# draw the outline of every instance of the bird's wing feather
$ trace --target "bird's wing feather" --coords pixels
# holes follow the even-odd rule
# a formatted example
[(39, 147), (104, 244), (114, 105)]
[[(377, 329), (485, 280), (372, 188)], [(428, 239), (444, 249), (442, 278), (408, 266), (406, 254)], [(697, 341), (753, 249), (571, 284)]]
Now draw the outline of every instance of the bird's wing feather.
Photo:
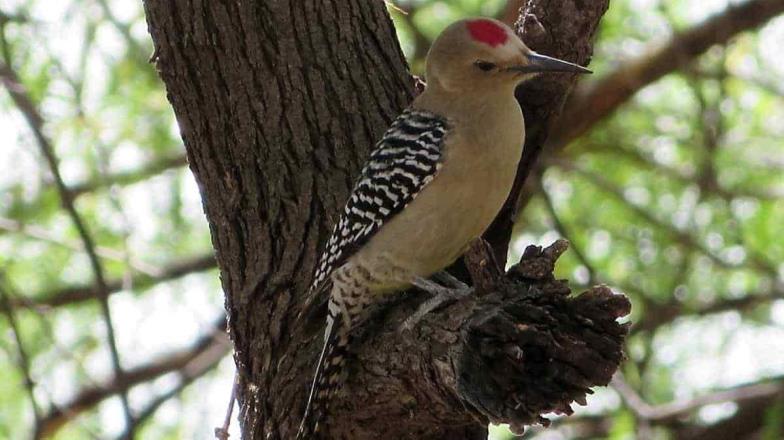
[(410, 108), (398, 116), (373, 150), (367, 163), (363, 169), (323, 251), (314, 276), (312, 291), (318, 289), (333, 270), (340, 265), (363, 245), (386, 223), (407, 206), (436, 175), (441, 165), (443, 145), (449, 128), (446, 118), (427, 111)]

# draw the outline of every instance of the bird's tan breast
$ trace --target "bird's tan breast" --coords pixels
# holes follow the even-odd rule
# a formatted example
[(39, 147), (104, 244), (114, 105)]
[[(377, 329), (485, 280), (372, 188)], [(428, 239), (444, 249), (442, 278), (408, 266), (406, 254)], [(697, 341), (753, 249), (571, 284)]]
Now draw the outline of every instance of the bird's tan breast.
[[(470, 241), (481, 235), (492, 221), (505, 201), (513, 183), (524, 140), (524, 130), (522, 116), (516, 102), (512, 101), (514, 105), (501, 114), (505, 117), (471, 123), (463, 121), (450, 121), (454, 128), (449, 131), (444, 145), (442, 166), (436, 176), (403, 211), (381, 227), (374, 237), (356, 254), (349, 259), (349, 264), (361, 263), (380, 276), (389, 280), (390, 287), (397, 288), (406, 285), (411, 276), (427, 276), (449, 265), (464, 252)], [(398, 267), (389, 267), (391, 261)]]

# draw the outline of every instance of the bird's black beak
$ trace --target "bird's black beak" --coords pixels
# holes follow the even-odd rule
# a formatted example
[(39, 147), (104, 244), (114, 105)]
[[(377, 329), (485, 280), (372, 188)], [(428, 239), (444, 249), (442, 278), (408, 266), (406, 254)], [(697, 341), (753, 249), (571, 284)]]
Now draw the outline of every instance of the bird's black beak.
[(576, 64), (536, 53), (532, 51), (525, 55), (528, 61), (528, 65), (510, 67), (509, 70), (524, 73), (553, 72), (564, 72), (584, 74), (590, 74), (592, 71)]

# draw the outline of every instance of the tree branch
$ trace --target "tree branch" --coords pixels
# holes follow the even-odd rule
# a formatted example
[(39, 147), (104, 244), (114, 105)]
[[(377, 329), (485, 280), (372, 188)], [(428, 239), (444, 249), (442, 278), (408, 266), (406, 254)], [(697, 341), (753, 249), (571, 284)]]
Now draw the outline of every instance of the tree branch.
[(665, 304), (651, 303), (641, 318), (632, 329), (632, 333), (643, 331), (651, 331), (672, 322), (681, 317), (694, 316), (698, 317), (735, 310), (740, 312), (750, 310), (756, 306), (777, 300), (784, 299), (784, 292), (775, 289), (768, 292), (748, 293), (744, 296), (739, 298), (726, 298), (707, 304), (692, 307), (676, 301), (672, 301)]
[[(758, 432), (765, 424), (768, 409), (784, 397), (784, 378), (780, 377), (767, 378), (753, 383), (738, 386), (667, 404), (652, 406), (643, 401), (641, 397), (624, 382), (620, 381), (617, 373), (611, 383), (640, 423), (651, 425), (667, 426), (670, 430), (671, 438), (682, 440), (737, 440)], [(553, 428), (565, 428), (563, 432), (570, 438), (586, 439), (591, 438), (609, 438), (613, 424), (612, 419), (604, 414), (564, 417), (553, 423)], [(689, 417), (702, 406), (723, 402), (734, 402), (739, 408), (733, 415), (716, 423), (708, 425)], [(653, 417), (653, 420), (644, 419), (644, 416)], [(539, 432), (540, 428), (533, 431)]]
[[(527, 425), (535, 423), (548, 424), (542, 415), (551, 412), (571, 414), (571, 402), (584, 403), (591, 386), (606, 385), (623, 357), (621, 351), (628, 324), (618, 324), (615, 319), (628, 314), (630, 305), (624, 296), (614, 294), (605, 287), (597, 287), (572, 298), (565, 282), (556, 280), (552, 274), (556, 259), (566, 250), (566, 241), (559, 241), (546, 249), (529, 246), (520, 262), (512, 267), (504, 277), (494, 277), (491, 271), (474, 271), (490, 278), (473, 282), (477, 285), (493, 287), (481, 295), (469, 295), (448, 307), (425, 316), (415, 329), (401, 334), (397, 330), (422, 300), (422, 295), (411, 295), (396, 303), (393, 311), (375, 320), (358, 336), (356, 371), (352, 370), (346, 392), (351, 398), (336, 403), (329, 431), (331, 438), (400, 438), (403, 432), (392, 419), (379, 419), (377, 414), (388, 414), (404, 400), (414, 422), (405, 425), (406, 432), (418, 432), (421, 438), (453, 438), (449, 426), (465, 428), (477, 422), (510, 423), (518, 433)], [(412, 372), (430, 378), (427, 387), (412, 382)], [(487, 247), (483, 257), (472, 257), (470, 261), (488, 261), (493, 257)], [(433, 430), (434, 425), (444, 427), (441, 431)]]
[(572, 239), (570, 234), (567, 229), (566, 225), (560, 220), (555, 207), (547, 190), (543, 186), (540, 190), (544, 201), (545, 207), (552, 220), (556, 230), (562, 237), (571, 243), (572, 250), (578, 260), (587, 270), (589, 275), (588, 284), (591, 285), (597, 283), (598, 273), (591, 262), (588, 259), (587, 255), (576, 245), (576, 241)]
[[(68, 402), (56, 408), (41, 418), (36, 438), (51, 436), (65, 424), (80, 414), (92, 408), (105, 399), (115, 395), (124, 393), (134, 386), (150, 381), (169, 373), (178, 372), (183, 381), (193, 380), (209, 371), (228, 353), (230, 346), (225, 330), (226, 326), (225, 317), (220, 317), (206, 334), (198, 338), (191, 347), (165, 355), (151, 362), (127, 369), (122, 377), (116, 376), (103, 385), (82, 389)], [(134, 426), (139, 418), (149, 412), (150, 408), (140, 413), (140, 416), (134, 419)]]
[(128, 51), (130, 52), (133, 59), (142, 63), (146, 61), (149, 56), (149, 52), (132, 37), (130, 25), (122, 22), (115, 17), (107, 0), (95, 0), (101, 9), (104, 16), (107, 21), (112, 24), (115, 29), (120, 33), (128, 47)]
[(142, 181), (169, 170), (183, 167), (187, 165), (187, 158), (183, 155), (172, 155), (154, 159), (134, 169), (103, 176), (98, 179), (89, 180), (72, 185), (71, 190), (74, 198), (90, 192), (113, 185), (128, 185)]
[[(106, 330), (108, 343), (110, 350), (112, 366), (117, 377), (123, 377), (124, 372), (121, 363), (108, 299), (109, 293), (104, 277), (103, 268), (98, 257), (94, 240), (85, 223), (76, 208), (69, 189), (65, 184), (60, 173), (58, 161), (53, 147), (43, 130), (44, 120), (16, 74), (10, 66), (0, 63), (0, 79), (8, 91), (12, 99), (25, 118), (36, 139), (39, 148), (48, 165), (63, 205), (78, 233), (82, 241), (92, 269), (95, 279), (101, 311)], [(133, 426), (133, 417), (126, 393), (124, 389), (120, 394), (127, 426)]]
[(545, 168), (562, 161), (573, 162), (584, 153), (601, 153), (628, 160), (646, 170), (662, 175), (686, 185), (698, 184), (702, 193), (715, 195), (726, 200), (743, 197), (753, 198), (768, 201), (776, 200), (784, 197), (784, 190), (777, 188), (752, 189), (740, 187), (726, 188), (718, 182), (714, 182), (709, 185), (699, 181), (695, 172), (672, 167), (658, 162), (649, 155), (627, 144), (620, 142), (613, 143), (585, 141), (581, 140), (579, 144), (574, 147), (580, 151), (569, 150), (569, 154), (563, 154), (553, 158), (549, 157), (543, 158), (538, 168)]
[(599, 80), (592, 82), (585, 82), (573, 92), (558, 123), (558, 129), (553, 132), (549, 139), (547, 148), (551, 150), (560, 150), (573, 140), (585, 133), (599, 121), (605, 118), (627, 101), (639, 90), (666, 75), (683, 67), (714, 45), (727, 43), (730, 38), (739, 33), (758, 27), (777, 15), (784, 12), (784, 2), (777, 0), (750, 0), (740, 4), (732, 4), (724, 11), (709, 18), (702, 23), (674, 36), (664, 46), (638, 59), (626, 62)]
[(741, 403), (747, 400), (751, 400), (779, 395), (784, 395), (784, 377), (772, 377), (750, 384), (743, 385), (702, 395), (696, 397), (654, 406), (650, 405), (641, 398), (631, 386), (626, 383), (620, 375), (616, 375), (611, 382), (613, 388), (617, 390), (628, 406), (635, 414), (639, 418), (655, 424), (673, 424), (682, 418), (707, 405), (725, 402), (732, 402)]
[(0, 11), (0, 28), (8, 23), (28, 23), (30, 20), (28, 16), (24, 13), (7, 13), (3, 11)]
[[(220, 363), (228, 352), (230, 348), (230, 342), (226, 336), (223, 345), (225, 350), (223, 355), (219, 355), (218, 350), (207, 352), (215, 356), (204, 356), (200, 358), (198, 363), (194, 361), (194, 365), (181, 369), (178, 373), (180, 382), (168, 391), (157, 396), (138, 412), (135, 421), (135, 426), (143, 426), (146, 421), (155, 414), (162, 404), (177, 396), (181, 393), (196, 380), (218, 367)], [(221, 331), (226, 329), (224, 325)], [(128, 432), (123, 436), (127, 437)]]
[[(565, 100), (576, 80), (576, 75), (547, 75), (522, 85), (516, 93), (525, 117), (526, 127), (525, 145), (515, 181), (507, 201), (484, 236), (494, 249), (495, 257), (502, 267), (505, 265), (512, 229), (520, 207), (519, 200), (524, 185), (547, 141), (552, 124), (560, 113)], [(516, 30), (529, 47), (539, 52), (583, 65), (587, 65), (593, 53), (593, 40), (600, 20), (608, 6), (608, 0), (567, 0), (556, 2), (533, 0), (526, 3), (516, 24)]]
[[(717, 266), (727, 269), (739, 268), (744, 265), (729, 262), (709, 249), (696, 238), (686, 231), (658, 218), (643, 207), (627, 201), (621, 189), (603, 177), (576, 164), (565, 160), (553, 160), (552, 163), (565, 170), (576, 172), (617, 201), (621, 203), (631, 211), (650, 224), (669, 234), (681, 244), (706, 256)], [(769, 262), (750, 256), (747, 263), (750, 268), (760, 272), (772, 278), (776, 278), (776, 269)]]
[[(28, 225), (16, 220), (0, 217), (0, 230), (8, 231), (22, 234), (28, 237), (76, 251), (84, 251), (83, 243), (67, 241), (54, 236), (45, 228), (33, 225)], [(135, 258), (127, 258), (124, 253), (115, 249), (100, 246), (96, 246), (95, 251), (98, 256), (107, 259), (127, 263), (129, 267), (138, 272), (151, 276), (155, 276), (159, 275), (159, 269)]]
[[(83, 195), (116, 185), (130, 185), (143, 181), (167, 171), (180, 168), (187, 165), (187, 160), (185, 155), (171, 155), (158, 158), (155, 158), (144, 164), (134, 169), (103, 175), (98, 178), (93, 178), (72, 184), (70, 188), (72, 198), (76, 199)], [(22, 210), (33, 211), (38, 209), (43, 205), (46, 198), (45, 193), (41, 193), (35, 200), (24, 204), (21, 208)]]
[(767, 425), (769, 411), (774, 405), (784, 403), (784, 392), (780, 388), (778, 392), (737, 401), (738, 408), (733, 416), (708, 426), (691, 424), (680, 426), (674, 425), (674, 438), (686, 440), (732, 440), (753, 438)]
[[(26, 297), (12, 299), (12, 307), (40, 308), (59, 307), (95, 299), (99, 293), (99, 285), (80, 285), (44, 292)], [(216, 264), (214, 256), (210, 253), (172, 262), (160, 268), (156, 276), (150, 276), (143, 274), (137, 274), (131, 278), (131, 283), (137, 289), (145, 289), (162, 282), (169, 281), (193, 273), (205, 271), (215, 268)], [(122, 278), (107, 280), (105, 284), (109, 294), (115, 293), (123, 289), (124, 283)]]
[[(730, 6), (724, 11), (689, 29), (676, 35), (662, 47), (638, 59), (626, 62), (599, 80), (585, 81), (571, 94), (562, 114), (556, 121), (546, 118), (553, 127), (544, 147), (534, 143), (528, 144), (531, 133), (539, 124), (532, 124), (526, 112), (527, 139), (523, 159), (518, 170), (517, 185), (512, 192), (505, 208), (485, 236), (493, 243), (509, 235), (517, 213), (529, 202), (536, 185), (523, 186), (541, 152), (547, 150), (547, 157), (556, 157), (574, 140), (580, 137), (630, 99), (636, 92), (664, 76), (681, 68), (716, 44), (726, 44), (734, 35), (758, 27), (784, 11), (784, 3), (779, 0), (749, 0), (743, 4)], [(495, 244), (497, 255), (505, 251), (504, 247)], [(554, 53), (558, 57), (564, 54)]]
[(507, 1), (498, 18), (498, 19), (511, 26), (519, 19), (520, 15), (520, 11), (524, 6), (526, 0), (507, 0)]
[(0, 304), (7, 319), (17, 347), (19, 369), (24, 377), (24, 385), (30, 401), (36, 426), (40, 424), (41, 412), (35, 396), (35, 384), (30, 373), (30, 363), (21, 336), (10, 300), (11, 296), (7, 290), (4, 273), (0, 272)]

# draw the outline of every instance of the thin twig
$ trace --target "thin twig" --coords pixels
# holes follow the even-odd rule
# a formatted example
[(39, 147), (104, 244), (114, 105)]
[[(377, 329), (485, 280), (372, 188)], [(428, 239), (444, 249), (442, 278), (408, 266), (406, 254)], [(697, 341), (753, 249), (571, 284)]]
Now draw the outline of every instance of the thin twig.
[(136, 419), (137, 426), (142, 426), (148, 419), (154, 415), (161, 405), (177, 396), (196, 380), (218, 367), (223, 357), (214, 357), (213, 361), (197, 372), (189, 374), (183, 374), (179, 383), (174, 387), (168, 391), (158, 396), (139, 412)]
[[(208, 351), (209, 356), (198, 356), (190, 363), (179, 371), (180, 382), (174, 387), (166, 392), (159, 395), (149, 402), (146, 407), (139, 412), (135, 422), (137, 426), (142, 426), (149, 418), (153, 416), (158, 409), (162, 404), (179, 395), (182, 391), (196, 380), (218, 367), (224, 356), (218, 355), (218, 351)], [(220, 320), (220, 327), (214, 327), (217, 335), (223, 334), (220, 329), (225, 326), (225, 320)], [(224, 343), (223, 345), (224, 349), (229, 346), (228, 342), (223, 337)]]
[(223, 424), (221, 427), (215, 428), (215, 435), (216, 439), (221, 440), (228, 440), (229, 436), (229, 429), (231, 421), (231, 417), (233, 410), (236, 398), (236, 392), (238, 385), (239, 376), (237, 371), (235, 370), (229, 402)]
[[(551, 131), (544, 149), (549, 157), (562, 157), (564, 149), (618, 109), (621, 105), (629, 101), (638, 91), (662, 77), (678, 70), (717, 44), (724, 44), (738, 33), (758, 27), (784, 11), (784, 3), (779, 0), (748, 0), (739, 4), (735, 4), (680, 33), (675, 34), (662, 48), (645, 53), (641, 58), (625, 61), (611, 72), (596, 80), (583, 82), (571, 94), (558, 121), (555, 129)], [(512, 192), (512, 200), (519, 202), (516, 212), (521, 212), (531, 198), (531, 192), (521, 186)], [(760, 163), (767, 164), (772, 161), (766, 156)]]
[[(582, 139), (556, 159), (543, 158), (542, 164), (546, 166), (562, 160), (575, 160), (585, 153), (600, 153), (627, 160), (639, 166), (644, 170), (679, 182), (685, 185), (694, 184), (697, 177), (695, 172), (666, 165), (657, 161), (649, 155), (635, 148), (619, 143), (594, 142), (590, 139), (586, 140)], [(710, 193), (727, 200), (744, 197), (762, 200), (775, 200), (784, 197), (784, 191), (777, 187), (755, 189), (742, 187), (726, 188), (718, 182), (710, 188)], [(610, 132), (616, 141), (624, 133)]]
[[(50, 322), (45, 316), (41, 316), (38, 310), (32, 309), (33, 314), (39, 315), (40, 320), (39, 324), (49, 341), (52, 345), (53, 353), (60, 361), (67, 361), (72, 362), (77, 366), (79, 373), (84, 375), (87, 383), (87, 387), (94, 387), (95, 385), (89, 374), (85, 374), (85, 370), (80, 361), (74, 354), (73, 350), (68, 350), (59, 345), (56, 339)], [(48, 413), (60, 413), (72, 420), (77, 417), (70, 408), (62, 408), (55, 404), (53, 396), (45, 387), (38, 385), (37, 389), (48, 399), (49, 405)], [(19, 298), (18, 289), (13, 286), (10, 279), (6, 278), (0, 280), (0, 286), (5, 293), (6, 299), (11, 298), (8, 300), (9, 306), (13, 300)], [(91, 438), (97, 440), (101, 438), (94, 430), (93, 426), (89, 426), (83, 421), (76, 418), (76, 424)], [(43, 425), (40, 413), (36, 419), (35, 432), (32, 438), (37, 439), (42, 438), (40, 429)]]
[[(164, 375), (174, 372), (179, 372), (182, 377), (197, 377), (209, 370), (209, 366), (215, 362), (219, 362), (229, 352), (231, 345), (225, 330), (226, 326), (225, 316), (221, 316), (210, 326), (210, 330), (200, 337), (188, 348), (178, 351), (173, 351), (147, 363), (128, 369), (123, 378), (115, 377), (110, 381), (102, 385), (80, 389), (71, 400), (42, 417), (40, 431), (42, 438), (51, 436), (66, 423), (72, 420), (78, 415), (94, 407), (107, 398), (114, 396), (142, 383), (148, 383)], [(142, 411), (134, 421), (133, 427), (146, 411)], [(127, 433), (122, 437), (127, 437)]]
[[(13, 298), (12, 307), (37, 308), (42, 309), (65, 306), (94, 299), (99, 293), (99, 286), (95, 284), (84, 284), (64, 287), (49, 291), (37, 292), (23, 298)], [(213, 269), (217, 265), (212, 252), (162, 265), (157, 276), (149, 276), (145, 274), (138, 274), (133, 277), (132, 283), (137, 290), (148, 288), (157, 284), (179, 278), (189, 274), (201, 272)], [(123, 289), (123, 279), (110, 279), (106, 281), (109, 294), (115, 293)]]
[(71, 186), (73, 196), (79, 196), (86, 193), (92, 192), (101, 188), (110, 187), (114, 185), (126, 185), (133, 184), (173, 169), (181, 168), (187, 165), (187, 159), (184, 154), (175, 154), (154, 159), (134, 169), (127, 171), (123, 171), (112, 174), (106, 174), (97, 179), (77, 183)]
[(6, 13), (0, 10), (0, 27), (8, 23), (15, 23), (19, 24), (26, 23), (30, 20), (26, 14), (22, 13)]
[(413, 52), (410, 58), (412, 63), (422, 63), (430, 45), (430, 40), (421, 32), (421, 28), (415, 24), (414, 17), (417, 13), (417, 5), (412, 2), (407, 2), (405, 5), (405, 10), (395, 5), (393, 10), (398, 13), (398, 16), (405, 25), (407, 29), (411, 34), (413, 42)]
[[(52, 353), (58, 360), (71, 362), (75, 365), (78, 374), (84, 376), (84, 382), (89, 386), (94, 386), (98, 384), (93, 379), (92, 375), (88, 374), (83, 365), (82, 358), (70, 348), (63, 347), (59, 342), (55, 336), (55, 332), (52, 325), (51, 319), (37, 308), (31, 307), (28, 309), (39, 319), (38, 324), (48, 342), (51, 346)], [(15, 303), (27, 300), (19, 292), (19, 288), (13, 284), (7, 276), (3, 281), (3, 287), (9, 295), (9, 302), (13, 308)], [(45, 388), (39, 387), (39, 391), (48, 392)], [(50, 405), (54, 405), (53, 399), (49, 399)]]
[(41, 415), (40, 408), (36, 401), (35, 392), (35, 383), (31, 376), (29, 359), (27, 355), (17, 323), (15, 315), (9, 299), (10, 295), (5, 286), (5, 277), (4, 273), (0, 272), (0, 302), (7, 319), (16, 343), (19, 360), (19, 367), (24, 377), (24, 384), (28, 394), (32, 409), (36, 426), (39, 426)]
[(649, 404), (625, 381), (620, 373), (616, 373), (611, 382), (612, 387), (619, 393), (628, 406), (638, 418), (661, 424), (669, 423), (698, 409), (707, 405), (725, 402), (735, 402), (784, 393), (784, 378), (780, 377), (766, 379), (753, 383), (711, 393), (684, 400), (653, 406)]
[[(82, 218), (75, 206), (69, 190), (60, 174), (58, 160), (52, 146), (43, 129), (44, 121), (37, 108), (11, 67), (0, 63), (0, 78), (17, 107), (22, 113), (34, 135), (39, 148), (47, 163), (53, 177), (64, 207), (71, 219), (84, 245), (99, 292), (98, 296), (106, 330), (112, 365), (115, 376), (122, 378), (124, 374), (121, 363), (108, 300), (109, 295), (101, 263), (95, 249), (95, 243)], [(132, 427), (134, 419), (128, 399), (126, 390), (122, 390), (120, 396), (124, 412), (127, 427)]]
[(685, 316), (706, 316), (731, 311), (743, 312), (749, 310), (758, 305), (784, 299), (784, 292), (775, 289), (765, 293), (747, 293), (744, 297), (734, 298), (728, 298), (700, 306), (691, 310), (683, 304), (674, 302), (660, 305), (654, 305), (648, 313), (644, 314), (640, 320), (632, 327), (632, 334), (645, 330), (651, 331)]
[(646, 221), (657, 228), (670, 234), (682, 244), (704, 255), (720, 267), (727, 269), (735, 269), (745, 266), (763, 273), (768, 276), (773, 278), (777, 277), (777, 270), (769, 263), (759, 259), (748, 258), (748, 265), (732, 263), (727, 261), (710, 250), (696, 238), (686, 231), (658, 218), (652, 213), (637, 204), (629, 203), (621, 189), (605, 178), (572, 162), (563, 160), (552, 160), (553, 164), (562, 169), (576, 172), (600, 189), (604, 191)]
[[(733, 310), (741, 312), (750, 310), (756, 306), (784, 298), (784, 287), (774, 282), (770, 290), (750, 293), (738, 298), (726, 298), (694, 305), (686, 304), (673, 297), (666, 304), (645, 299), (658, 296), (640, 290), (640, 288), (619, 280), (602, 280), (608, 284), (614, 286), (626, 293), (635, 293), (639, 301), (643, 301), (646, 312), (634, 324), (631, 329), (631, 334), (633, 335), (642, 331), (654, 331), (660, 327), (668, 324), (682, 316), (701, 317)], [(637, 244), (636, 238), (617, 230), (614, 236), (631, 244)], [(700, 251), (689, 247), (687, 243), (676, 243), (699, 255)], [(578, 221), (576, 227), (589, 228), (596, 226)], [(678, 264), (680, 273), (689, 266), (684, 262)], [(742, 268), (742, 266), (733, 266), (729, 269)]]
[[(33, 225), (28, 225), (16, 220), (2, 217), (0, 217), (0, 230), (18, 233), (26, 236), (35, 239), (76, 251), (84, 251), (83, 244), (70, 241), (66, 241), (54, 236), (45, 228)], [(125, 262), (129, 267), (138, 272), (154, 277), (161, 275), (161, 269), (134, 258), (126, 259), (124, 253), (115, 249), (100, 246), (96, 246), (96, 253), (103, 258), (116, 261)]]
[(681, 32), (674, 34), (668, 42), (658, 49), (647, 52), (640, 58), (626, 61), (611, 72), (596, 80), (583, 83), (572, 95), (559, 122), (559, 130), (552, 133), (548, 142), (548, 151), (560, 150), (573, 140), (579, 137), (613, 112), (642, 88), (664, 76), (679, 69), (712, 47), (718, 44), (724, 45), (736, 34), (760, 26), (776, 16), (784, 12), (784, 3), (779, 0), (749, 0), (738, 4), (731, 4), (724, 10)]
[[(77, 199), (83, 195), (107, 188), (111, 189), (119, 186), (132, 185), (158, 175), (187, 166), (187, 159), (184, 154), (170, 154), (157, 158), (153, 158), (148, 162), (134, 169), (101, 175), (100, 177), (87, 179), (73, 183), (70, 187), (72, 198)], [(36, 198), (29, 202), (21, 204), (21, 210), (35, 211), (45, 203), (47, 199), (46, 191), (42, 191)]]
[(553, 222), (556, 229), (560, 235), (571, 243), (571, 248), (574, 254), (580, 262), (587, 270), (589, 274), (588, 285), (595, 284), (597, 281), (597, 272), (586, 256), (582, 251), (578, 244), (571, 235), (559, 217), (556, 211), (553, 203), (546, 189), (542, 186), (540, 191), (546, 208)]
[(112, 24), (121, 35), (132, 53), (134, 59), (146, 63), (148, 56), (145, 52), (145, 50), (138, 41), (134, 39), (131, 33), (130, 26), (126, 23), (124, 23), (115, 17), (107, 0), (96, 0), (101, 9), (107, 21)]

